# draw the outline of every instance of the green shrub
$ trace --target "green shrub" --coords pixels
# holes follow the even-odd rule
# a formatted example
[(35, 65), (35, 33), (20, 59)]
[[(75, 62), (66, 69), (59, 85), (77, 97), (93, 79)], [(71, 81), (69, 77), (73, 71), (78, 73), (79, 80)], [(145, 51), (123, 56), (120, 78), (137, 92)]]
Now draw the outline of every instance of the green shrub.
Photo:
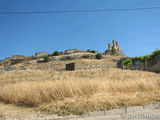
[(59, 56), (60, 54), (60, 52), (56, 51), (51, 55), (54, 56)]
[(147, 61), (151, 60), (151, 55), (146, 55), (145, 58), (146, 62)]
[(94, 50), (92, 50), (91, 53), (96, 53), (96, 51)]
[(135, 62), (143, 62), (153, 60), (156, 56), (160, 56), (160, 50), (159, 49), (155, 49), (157, 50), (152, 53), (152, 54), (140, 57), (130, 58), (128, 58), (122, 62), (122, 64), (127, 65), (131, 65)]
[(49, 62), (49, 56), (45, 56), (44, 58), (44, 62)]
[(155, 49), (157, 50), (152, 53), (154, 59), (155, 56), (160, 56), (160, 50), (159, 49)]
[(128, 66), (132, 65), (133, 61), (133, 59), (132, 58), (128, 58), (121, 63)]
[(61, 52), (60, 51), (60, 55), (63, 55), (65, 53)]
[(90, 48), (89, 50), (88, 48), (87, 52), (91, 52)]
[(97, 53), (96, 55), (96, 59), (102, 59), (102, 54), (101, 53)]

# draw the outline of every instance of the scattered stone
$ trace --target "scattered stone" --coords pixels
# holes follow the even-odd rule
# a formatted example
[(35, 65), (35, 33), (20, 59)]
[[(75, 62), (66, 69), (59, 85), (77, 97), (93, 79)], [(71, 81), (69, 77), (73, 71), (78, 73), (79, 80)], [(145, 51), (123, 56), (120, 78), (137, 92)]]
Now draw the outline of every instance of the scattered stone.
[(56, 57), (52, 56), (50, 58), (49, 56), (49, 61), (53, 61), (57, 60)]

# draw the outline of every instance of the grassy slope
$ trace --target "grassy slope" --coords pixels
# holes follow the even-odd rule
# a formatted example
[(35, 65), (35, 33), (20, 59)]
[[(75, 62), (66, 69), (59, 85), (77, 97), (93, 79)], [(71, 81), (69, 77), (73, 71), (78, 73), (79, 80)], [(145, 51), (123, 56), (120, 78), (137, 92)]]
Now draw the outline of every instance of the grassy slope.
[[(116, 62), (112, 61), (112, 59), (117, 59), (117, 60), (121, 58), (119, 57), (113, 57), (109, 56), (108, 58), (106, 55), (106, 58), (101, 60), (91, 59), (86, 59), (74, 60), (58, 61), (54, 61), (43, 63), (37, 63), (36, 61), (32, 61), (30, 65), (29, 63), (27, 66), (27, 68), (32, 69), (48, 70), (65, 70), (65, 65), (69, 63), (75, 62), (76, 64), (76, 68), (79, 69), (86, 69), (91, 66), (102, 66), (106, 67), (107, 66), (116, 67)], [(22, 64), (17, 65), (20, 66), (24, 64)]]
[(0, 78), (1, 88), (0, 96), (0, 100), (4, 102), (19, 105), (30, 106), (34, 107), (38, 110), (61, 115), (74, 114), (81, 114), (92, 111), (97, 110), (110, 109), (120, 107), (127, 105), (139, 105), (148, 104), (160, 100), (160, 75), (155, 73), (138, 71), (134, 71), (115, 69), (99, 69), (85, 70), (81, 70), (70, 72), (54, 72), (35, 70), (31, 70), (21, 71), (17, 70), (5, 73), (1, 73)]

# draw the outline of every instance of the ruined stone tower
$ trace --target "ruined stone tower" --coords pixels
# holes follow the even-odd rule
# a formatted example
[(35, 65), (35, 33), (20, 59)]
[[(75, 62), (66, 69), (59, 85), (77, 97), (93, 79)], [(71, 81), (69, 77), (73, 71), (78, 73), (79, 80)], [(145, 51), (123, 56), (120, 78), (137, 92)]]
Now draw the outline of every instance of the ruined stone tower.
[(118, 56), (119, 55), (124, 56), (123, 52), (119, 46), (119, 43), (117, 41), (113, 40), (113, 47), (112, 45), (108, 43), (108, 50), (105, 51), (105, 54), (108, 55), (114, 55)]

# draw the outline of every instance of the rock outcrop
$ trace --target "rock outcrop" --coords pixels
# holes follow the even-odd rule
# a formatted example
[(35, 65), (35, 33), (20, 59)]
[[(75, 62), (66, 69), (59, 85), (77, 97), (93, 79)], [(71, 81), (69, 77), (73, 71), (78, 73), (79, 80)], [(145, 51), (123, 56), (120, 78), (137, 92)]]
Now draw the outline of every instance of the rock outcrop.
[(65, 50), (65, 54), (69, 54), (78, 53), (85, 53), (86, 51), (78, 49), (68, 49), (70, 50)]
[[(96, 55), (92, 53), (72, 53), (74, 54), (69, 54), (57, 56), (49, 56), (49, 61), (64, 60), (70, 60), (85, 59), (95, 59), (96, 57)], [(45, 59), (41, 58), (37, 60), (38, 63), (42, 63), (45, 61), (43, 60)]]
[(120, 56), (124, 56), (124, 54), (120, 47), (119, 48), (119, 43), (117, 41), (113, 40), (113, 47), (112, 45), (108, 43), (108, 50), (106, 51), (105, 52), (106, 55), (111, 55)]
[(18, 63), (22, 63), (22, 62), (34, 59), (34, 57), (32, 56), (29, 57), (21, 55), (14, 55), (11, 57), (6, 58), (1, 61), (0, 60), (0, 65), (4, 65), (4, 66), (17, 64)]
[(36, 58), (40, 58), (50, 55), (46, 52), (42, 51), (43, 52), (37, 52), (35, 55)]
[(83, 58), (86, 59), (95, 59), (95, 54), (91, 53), (82, 53), (84, 54), (79, 53), (75, 53), (70, 55), (65, 55), (54, 57), (53, 60), (70, 60), (83, 59)]

